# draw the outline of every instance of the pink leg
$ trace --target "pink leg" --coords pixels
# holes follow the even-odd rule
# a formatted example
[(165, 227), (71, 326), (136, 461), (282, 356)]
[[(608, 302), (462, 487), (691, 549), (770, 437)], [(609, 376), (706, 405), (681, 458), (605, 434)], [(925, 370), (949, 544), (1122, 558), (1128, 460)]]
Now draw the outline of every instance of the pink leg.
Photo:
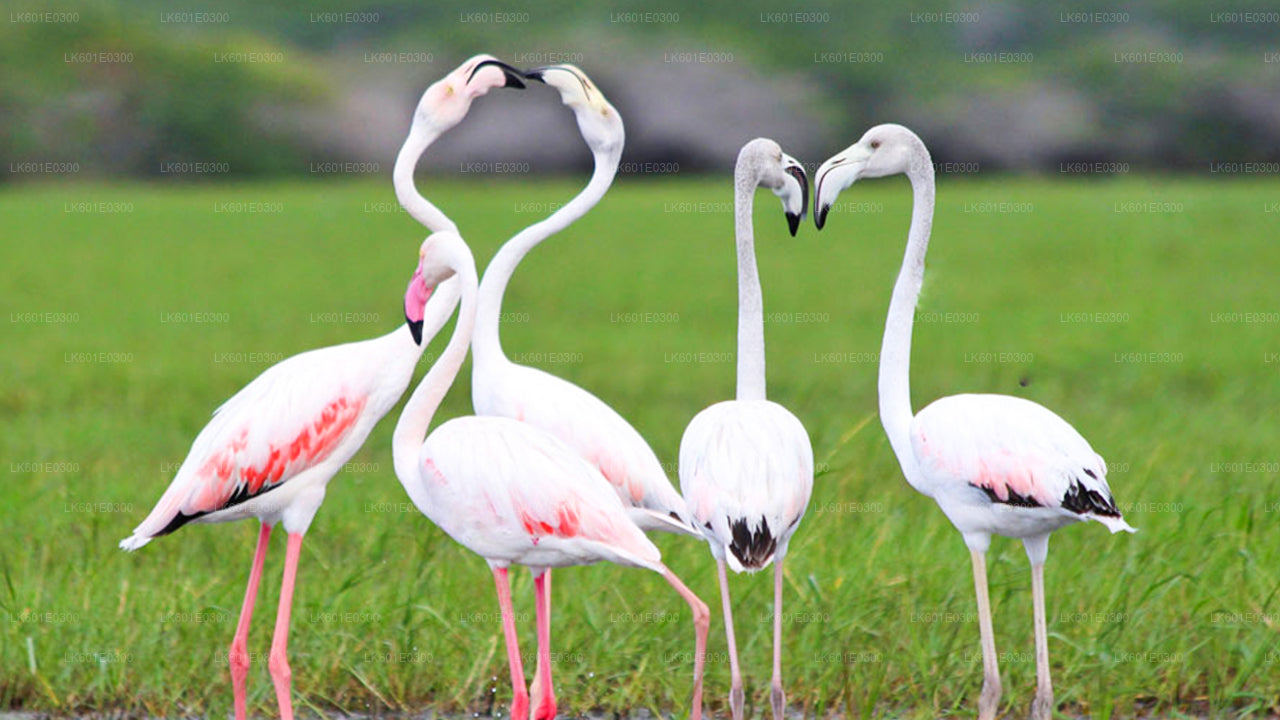
[(664, 568), (663, 577), (677, 590), (690, 606), (695, 626), (695, 647), (694, 680), (690, 720), (700, 720), (702, 711), (702, 684), (710, 617), (707, 605), (702, 601), (668, 569)]
[(506, 568), (494, 568), (493, 573), (502, 615), (503, 627), (506, 642), (513, 692), (511, 711), (511, 720), (527, 720), (529, 698), (524, 682), (524, 675), (519, 650), (510, 590), (508, 571)]
[(556, 713), (556, 704), (552, 679), (550, 655), (550, 607), (551, 571), (547, 570), (535, 578), (535, 604), (538, 650), (537, 667), (532, 692), (536, 699), (537, 705), (534, 711), (534, 720), (554, 720)]
[(303, 537), (301, 533), (289, 533), (288, 536), (285, 564), (277, 615), (268, 665), (275, 689), (280, 712), (281, 720), (294, 720), (291, 701), (291, 669), (287, 660), (287, 650), (291, 611), (297, 568)]
[(247, 720), (246, 683), (250, 662), (247, 650), (247, 638), (269, 540), (273, 526), (262, 523), (243, 604), (234, 638), (229, 651), (228, 658), (233, 685), (235, 716), (236, 720)]

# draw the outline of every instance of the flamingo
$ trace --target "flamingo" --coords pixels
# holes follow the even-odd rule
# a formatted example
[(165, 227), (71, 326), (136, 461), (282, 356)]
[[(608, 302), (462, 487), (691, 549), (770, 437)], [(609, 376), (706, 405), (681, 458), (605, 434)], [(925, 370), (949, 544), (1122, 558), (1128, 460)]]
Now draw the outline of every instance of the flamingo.
[(702, 529), (717, 563), (731, 671), (730, 707), (734, 720), (742, 720), (744, 696), (737, 656), (726, 564), (736, 572), (756, 572), (774, 562), (774, 635), (771, 703), (775, 720), (782, 720), (786, 701), (781, 682), (781, 637), (783, 562), (790, 539), (806, 511), (812, 488), (814, 463), (811, 443), (801, 422), (781, 405), (767, 400), (762, 299), (755, 259), (752, 220), (753, 195), (757, 187), (767, 187), (781, 198), (793, 237), (807, 207), (807, 179), (800, 163), (784, 153), (776, 142), (762, 138), (747, 143), (740, 152), (735, 167), (735, 225), (737, 246), (739, 301), (737, 385), (736, 399), (713, 404), (696, 415), (685, 430), (679, 450), (679, 479), (689, 511)]
[[(472, 341), (473, 361), (472, 388), (473, 405), (478, 415), (517, 419), (556, 436), (594, 465), (612, 485), (635, 522), (643, 529), (698, 535), (687, 515), (683, 499), (673, 488), (655, 453), (637, 430), (613, 409), (588, 391), (540, 369), (516, 364), (506, 357), (499, 338), (499, 323), (503, 294), (519, 262), (531, 249), (583, 216), (603, 198), (616, 174), (626, 138), (622, 118), (584, 71), (571, 64), (559, 64), (524, 72), (525, 78), (542, 82), (558, 91), (564, 104), (573, 110), (582, 135), (593, 155), (594, 171), (589, 183), (577, 196), (548, 217), (510, 238), (490, 262), (480, 286), (475, 334)], [(536, 607), (550, 608), (551, 575), (546, 571), (535, 584)], [(550, 671), (539, 662), (533, 683), (535, 697), (555, 699), (552, 689), (541, 686)], [(541, 719), (547, 708), (539, 706), (534, 714)]]
[(515, 364), (505, 356), (499, 337), (499, 321), (504, 291), (520, 260), (539, 243), (577, 220), (598, 203), (612, 184), (623, 149), (625, 136), (621, 116), (581, 69), (564, 63), (526, 72), (526, 78), (540, 81), (558, 90), (564, 104), (572, 109), (594, 159), (594, 172), (588, 184), (578, 195), (546, 219), (528, 227), (507, 241), (490, 262), (480, 286), (475, 335), (472, 342), (473, 357), (472, 398), (477, 415), (514, 418), (554, 435), (592, 463), (613, 486), (641, 529), (697, 534), (686, 513), (684, 500), (674, 489), (655, 453), (641, 436), (620, 414), (588, 391), (540, 369)]
[(986, 576), (985, 555), (993, 534), (1022, 540), (1031, 565), (1037, 673), (1037, 688), (1031, 710), (1032, 720), (1048, 720), (1054, 708), (1045, 622), (1044, 571), (1049, 534), (1065, 525), (1088, 520), (1098, 521), (1113, 533), (1135, 531), (1119, 513), (1107, 482), (1105, 461), (1070, 424), (1043, 406), (1022, 398), (991, 394), (963, 394), (938, 399), (913, 416), (910, 399), (909, 370), (913, 318), (922, 283), (934, 209), (935, 187), (932, 157), (919, 137), (902, 125), (884, 124), (869, 129), (858, 142), (826, 161), (818, 170), (815, 197), (815, 223), (820, 230), (837, 195), (859, 179), (905, 174), (912, 184), (914, 203), (906, 251), (889, 306), (879, 368), (879, 402), (881, 421), (908, 483), (934, 500), (961, 534), (970, 552), (976, 591), (985, 680), (979, 700), (979, 720), (994, 719), (1001, 694)]
[[(448, 307), (448, 312), (426, 312), (433, 287), (417, 274), (410, 280), (404, 308), (406, 325), (379, 338), (308, 351), (273, 365), (219, 407), (193, 443), (186, 459), (156, 506), (120, 547), (132, 551), (191, 522), (209, 523), (258, 518), (260, 529), (241, 613), (228, 655), (236, 720), (247, 718), (246, 687), (249, 664), (247, 637), (269, 540), (275, 524), (282, 523), (287, 534), (286, 561), (268, 666), (283, 720), (292, 720), (291, 671), (287, 657), (288, 628), (302, 540), (322, 502), (328, 482), (360, 448), (375, 425), (404, 394), (425, 344), (446, 321), (457, 298), (456, 282), (445, 286), (430, 303), (434, 307)], [(424, 151), (430, 140), (462, 119), (471, 100), (493, 88), (511, 83), (511, 68), (482, 55), (469, 61), (425, 93), (406, 146), (419, 143)], [(432, 221), (453, 224), (435, 209)]]
[(475, 324), (477, 283), (472, 254), (457, 233), (439, 232), (428, 237), (420, 251), (419, 273), (430, 281), (438, 281), (451, 271), (461, 283), (461, 309), (451, 340), (407, 402), (392, 437), (395, 472), (415, 506), (456, 541), (485, 559), (491, 569), (500, 602), (513, 690), (512, 717), (516, 720), (528, 719), (528, 703), (511, 602), (508, 568), (513, 563), (529, 567), (539, 586), (536, 598), (538, 665), (547, 669), (538, 707), (540, 718), (554, 718), (556, 709), (550, 681), (550, 614), (543, 588), (546, 569), (605, 561), (652, 570), (662, 575), (690, 605), (695, 625), (695, 667), (691, 719), (700, 720), (701, 686), (709, 613), (706, 605), (662, 563), (659, 551), (634, 522), (607, 480), (572, 448), (534, 426), (505, 417), (471, 416), (449, 420), (427, 435), (429, 423), (465, 358)]

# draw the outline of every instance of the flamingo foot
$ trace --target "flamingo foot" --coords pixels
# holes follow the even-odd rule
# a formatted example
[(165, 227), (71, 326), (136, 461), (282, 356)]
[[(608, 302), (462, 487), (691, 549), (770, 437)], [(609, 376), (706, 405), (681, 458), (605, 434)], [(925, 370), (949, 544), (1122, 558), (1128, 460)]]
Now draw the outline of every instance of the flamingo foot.
[(1002, 693), (1001, 683), (999, 677), (985, 677), (982, 690), (979, 699), (979, 720), (995, 720)]
[(745, 694), (741, 684), (736, 684), (731, 688), (730, 697), (730, 704), (732, 720), (743, 720), (744, 714)]
[(544, 694), (535, 709), (533, 716), (534, 720), (554, 720), (557, 708), (555, 698), (548, 694)]
[(529, 716), (529, 697), (527, 692), (519, 689), (513, 697), (511, 705), (511, 720), (528, 720)]
[(1032, 703), (1030, 716), (1031, 720), (1051, 720), (1054, 708), (1054, 698), (1051, 690), (1046, 694), (1038, 691)]
[(774, 720), (783, 720), (785, 713), (785, 695), (781, 683), (777, 683), (772, 686), (771, 697), (771, 701)]
[(292, 672), (284, 653), (273, 652), (269, 655), (269, 670), (277, 696), (281, 720), (293, 720), (293, 713), (291, 701), (291, 684)]

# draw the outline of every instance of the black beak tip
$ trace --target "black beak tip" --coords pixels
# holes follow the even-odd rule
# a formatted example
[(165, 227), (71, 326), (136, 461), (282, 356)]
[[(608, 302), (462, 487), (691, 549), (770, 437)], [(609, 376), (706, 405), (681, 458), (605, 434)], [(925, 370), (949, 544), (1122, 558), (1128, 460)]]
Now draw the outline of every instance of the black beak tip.
[(416, 321), (412, 321), (406, 315), (406, 323), (407, 323), (414, 341), (417, 346), (422, 344), (424, 322), (422, 320)]
[(496, 60), (486, 60), (477, 64), (468, 80), (469, 83), (478, 71), (485, 66), (495, 66), (502, 70), (506, 80), (504, 87), (520, 89), (524, 89), (525, 85), (523, 81), (524, 75), (521, 71), (503, 62)]
[(814, 215), (815, 225), (818, 230), (822, 230), (825, 224), (827, 214), (830, 208), (828, 207), (820, 207)]
[(786, 213), (787, 220), (791, 236), (795, 238), (804, 213), (800, 214)]
[(533, 80), (545, 84), (544, 75), (544, 71), (541, 67), (537, 69), (529, 70), (522, 73), (525, 78), (529, 80)]

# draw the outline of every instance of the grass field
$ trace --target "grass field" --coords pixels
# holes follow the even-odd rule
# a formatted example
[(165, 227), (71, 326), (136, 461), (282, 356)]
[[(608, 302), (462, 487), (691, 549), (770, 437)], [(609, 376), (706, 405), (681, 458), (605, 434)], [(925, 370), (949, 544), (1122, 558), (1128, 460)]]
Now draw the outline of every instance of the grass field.
[[(66, 715), (109, 708), (156, 716), (226, 716), (232, 703), (225, 661), (257, 532), (252, 524), (188, 527), (129, 556), (115, 548), (160, 496), (212, 409), (275, 360), (308, 349), (394, 330), (421, 233), (382, 180), (344, 184), (33, 186), (0, 191), (4, 222), (0, 412), (0, 519), (0, 706)], [(1144, 179), (1080, 182), (1003, 178), (962, 181), (943, 176), (912, 367), (915, 407), (952, 392), (989, 391), (1026, 396), (1057, 410), (1109, 460), (1112, 489), (1138, 535), (1110, 537), (1100, 525), (1070, 527), (1054, 536), (1047, 571), (1049, 632), (1056, 691), (1063, 717), (1263, 717), (1280, 712), (1280, 469), (1276, 409), (1280, 404), (1280, 210), (1275, 182)], [(769, 392), (807, 425), (819, 467), (812, 502), (787, 562), (785, 673), (790, 702), (808, 715), (971, 716), (982, 676), (968, 553), (939, 510), (904, 482), (876, 416), (876, 360), (885, 309), (904, 246), (910, 197), (903, 180), (860, 184), (845, 193), (821, 235), (808, 222), (792, 240), (773, 196), (758, 195), (757, 242), (766, 304)], [(673, 476), (682, 428), (699, 409), (733, 394), (736, 298), (729, 181), (621, 179), (596, 211), (526, 259), (507, 294), (504, 345), (513, 358), (549, 369), (597, 393), (641, 429)], [(304, 546), (290, 647), (296, 705), (319, 712), (462, 711), (504, 713), (510, 698), (496, 602), (485, 564), (449, 540), (410, 505), (391, 468), (390, 436), (396, 410), (334, 483)], [(557, 573), (554, 634), (561, 712), (652, 710), (685, 714), (693, 646), (687, 609), (656, 574), (601, 565)], [(483, 264), (501, 241), (577, 191), (571, 181), (421, 185), (456, 220)], [(988, 560), (1008, 715), (1023, 717), (1035, 689), (1029, 571), (1020, 543), (997, 539)], [(771, 617), (769, 577), (732, 579), (750, 711), (767, 715)], [(251, 713), (276, 714), (266, 662), (284, 544), (273, 542), (252, 635)], [(707, 549), (680, 538), (656, 538), (668, 561), (714, 609), (719, 602)], [(707, 706), (723, 713), (729, 673), (719, 618), (712, 619)], [(525, 657), (533, 655), (531, 580), (513, 574)], [(470, 412), (467, 368), (436, 420)]]

